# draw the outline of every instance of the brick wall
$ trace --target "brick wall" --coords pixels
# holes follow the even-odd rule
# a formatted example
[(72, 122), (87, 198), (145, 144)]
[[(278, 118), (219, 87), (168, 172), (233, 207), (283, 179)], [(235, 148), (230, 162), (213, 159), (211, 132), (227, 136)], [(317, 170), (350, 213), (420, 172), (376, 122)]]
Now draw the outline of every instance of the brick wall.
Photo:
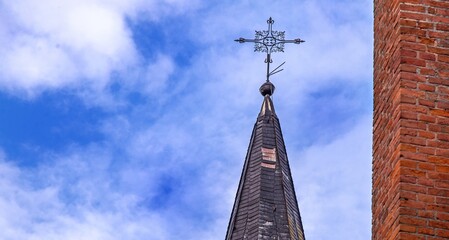
[(449, 0), (374, 0), (374, 14), (375, 18), (374, 31), (375, 38), (374, 55), (374, 88), (373, 187), (372, 209), (373, 215), (373, 239), (379, 240), (398, 239), (424, 239), (428, 240), (449, 239)]

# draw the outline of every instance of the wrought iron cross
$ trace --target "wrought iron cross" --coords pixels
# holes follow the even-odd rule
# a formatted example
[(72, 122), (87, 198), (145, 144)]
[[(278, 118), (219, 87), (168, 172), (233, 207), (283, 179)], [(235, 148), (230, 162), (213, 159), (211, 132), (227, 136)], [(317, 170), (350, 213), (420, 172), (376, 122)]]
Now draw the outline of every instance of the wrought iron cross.
[(284, 43), (290, 43), (299, 44), (305, 41), (298, 38), (291, 40), (285, 40), (285, 31), (273, 31), (272, 28), (274, 21), (271, 17), (267, 20), (268, 26), (268, 30), (260, 31), (256, 31), (255, 39), (251, 39), (239, 38), (234, 41), (241, 43), (250, 42), (254, 42), (255, 46), (254, 51), (257, 52), (266, 52), (267, 56), (264, 63), (267, 63), (267, 73), (266, 77), (267, 77), (266, 81), (269, 82), (269, 77), (283, 70), (283, 69), (278, 70), (285, 62), (280, 65), (270, 72), (270, 63), (273, 62), (271, 58), (271, 53), (276, 52), (284, 52)]

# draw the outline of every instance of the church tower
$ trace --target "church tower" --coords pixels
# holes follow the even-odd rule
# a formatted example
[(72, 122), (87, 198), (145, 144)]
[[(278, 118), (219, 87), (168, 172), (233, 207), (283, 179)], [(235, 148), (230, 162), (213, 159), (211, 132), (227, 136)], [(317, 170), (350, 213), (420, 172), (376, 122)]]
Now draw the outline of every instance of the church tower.
[(270, 17), (268, 21), (269, 27), (268, 31), (256, 31), (256, 39), (237, 39), (238, 42), (256, 42), (255, 51), (267, 52), (267, 80), (259, 89), (263, 97), (263, 102), (253, 130), (237, 192), (225, 240), (259, 240), (263, 239), (284, 240), (304, 240), (305, 238), (287, 155), (280, 125), (271, 97), (276, 87), (269, 81), (269, 77), (279, 71), (279, 67), (270, 72), (271, 52), (283, 51), (283, 43), (294, 43), (298, 44), (304, 41), (299, 39), (291, 40), (284, 40), (284, 32), (272, 31), (271, 27), (274, 22)]
[(373, 143), (372, 240), (416, 239), (437, 240), (449, 239), (449, 0), (374, 0), (374, 112)]

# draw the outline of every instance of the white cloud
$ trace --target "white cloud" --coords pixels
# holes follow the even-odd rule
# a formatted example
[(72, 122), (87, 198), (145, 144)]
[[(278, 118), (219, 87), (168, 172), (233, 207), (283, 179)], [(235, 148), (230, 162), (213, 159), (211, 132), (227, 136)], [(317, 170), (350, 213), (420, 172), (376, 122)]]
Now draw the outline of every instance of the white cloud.
[(132, 192), (126, 191), (126, 186), (121, 188), (113, 183), (115, 174), (109, 172), (108, 156), (94, 148), (59, 157), (55, 159), (46, 159), (52, 163), (33, 169), (21, 169), (2, 157), (0, 161), (0, 226), (3, 230), (0, 233), (0, 239), (34, 239), (38, 240), (57, 239), (97, 239), (101, 240), (112, 239), (167, 239), (165, 220), (157, 213), (151, 213), (143, 206), (139, 205), (139, 199), (134, 196)]
[(368, 239), (370, 235), (370, 226), (371, 218), (370, 209), (371, 187), (371, 133), (372, 127), (371, 114), (364, 117), (349, 131), (343, 136), (328, 144), (311, 146), (299, 154), (295, 150), (289, 159), (293, 169), (296, 190), (299, 197), (301, 211), (306, 235), (312, 239), (338, 239), (362, 239)]
[[(112, 81), (111, 75), (115, 73), (125, 73), (131, 69), (140, 68), (140, 56), (136, 49), (127, 21), (137, 20), (139, 14), (151, 12), (151, 16), (145, 17), (140, 16), (141, 20), (150, 20), (154, 21), (165, 14), (181, 13), (194, 9), (198, 4), (188, 4), (184, 1), (139, 1), (114, 1), (110, 2), (101, 0), (89, 1), (23, 0), (25, 1), (2, 1), (0, 24), (0, 53), (2, 57), (0, 61), (0, 88), (25, 97), (33, 97), (48, 89), (70, 88), (83, 90), (90, 89), (95, 94), (105, 94), (104, 88)], [(154, 67), (148, 66), (150, 71)], [(127, 81), (135, 81), (134, 78)]]
[(76, 67), (62, 50), (49, 44), (49, 42), (42, 39), (37, 39), (26, 36), (22, 36), (14, 38), (14, 42), (7, 51), (3, 52), (3, 60), (1, 66), (2, 73), (1, 82), (4, 86), (11, 90), (15, 88), (20, 88), (29, 89), (45, 87), (57, 87), (74, 81), (73, 76)]
[(167, 86), (169, 79), (175, 70), (175, 64), (169, 56), (165, 55), (158, 55), (152, 64), (148, 65), (146, 70), (145, 77), (142, 82), (139, 82), (141, 88), (146, 89), (143, 91), (149, 95), (158, 95), (158, 93), (163, 92)]
[(7, 35), (2, 39), (0, 52), (2, 53), (0, 86), (13, 91), (25, 92), (28, 96), (32, 96), (44, 90), (65, 87), (82, 86), (86, 84), (94, 88), (102, 88), (109, 80), (109, 76), (112, 71), (119, 71), (123, 67), (131, 64), (135, 61), (136, 55), (130, 33), (125, 25), (123, 15), (108, 8), (91, 2), (51, 1), (40, 1), (28, 0), (4, 3), (2, 13), (8, 15), (9, 27), (6, 31)]

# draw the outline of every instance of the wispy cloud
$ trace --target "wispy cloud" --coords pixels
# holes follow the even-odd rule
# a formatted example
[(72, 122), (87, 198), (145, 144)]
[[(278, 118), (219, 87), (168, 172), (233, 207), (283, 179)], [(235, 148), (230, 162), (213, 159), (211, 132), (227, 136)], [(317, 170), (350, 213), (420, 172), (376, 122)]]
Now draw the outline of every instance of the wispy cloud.
[(303, 216), (304, 226), (310, 239), (326, 239), (338, 237), (338, 239), (367, 239), (370, 235), (370, 210), (371, 182), (370, 178), (371, 170), (371, 116), (367, 115), (352, 129), (341, 137), (327, 144), (318, 144), (306, 149), (302, 153), (295, 152), (291, 161), (294, 168), (296, 188), (299, 194), (300, 207)]
[[(197, 5), (194, 1), (188, 4), (183, 1), (129, 1), (125, 2), (119, 1), (105, 2), (100, 0), (96, 1), (59, 1), (47, 0), (43, 1), (28, 0), (17, 2), (3, 2), (1, 11), (2, 15), (0, 26), (1, 35), (0, 40), (1, 45), (0, 52), (2, 56), (0, 67), (1, 76), (0, 81), (0, 87), (23, 97), (33, 97), (44, 91), (64, 88), (92, 90), (92, 94), (104, 93), (105, 88), (114, 80), (114, 75), (118, 73), (128, 74), (130, 69), (145, 68), (145, 63), (136, 49), (128, 22), (139, 21), (156, 21), (160, 18), (175, 13), (180, 14), (195, 8)], [(136, 81), (136, 78), (130, 78), (129, 81)], [(148, 66), (150, 71), (153, 66)]]

